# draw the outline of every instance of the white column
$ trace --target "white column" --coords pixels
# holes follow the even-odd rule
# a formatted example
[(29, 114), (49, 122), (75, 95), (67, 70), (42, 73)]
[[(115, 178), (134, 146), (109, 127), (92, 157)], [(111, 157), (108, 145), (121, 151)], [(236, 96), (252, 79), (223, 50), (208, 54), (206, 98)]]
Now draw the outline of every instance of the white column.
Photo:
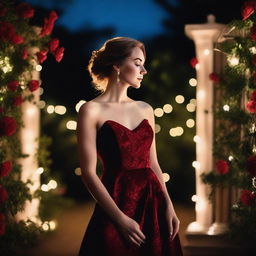
[(212, 205), (208, 198), (210, 187), (202, 182), (200, 175), (213, 169), (213, 158), (212, 154), (213, 140), (213, 86), (212, 82), (209, 78), (209, 74), (213, 72), (213, 44), (219, 37), (225, 26), (214, 22), (214, 16), (210, 15), (208, 17), (208, 23), (195, 25), (185, 25), (185, 34), (194, 41), (196, 50), (196, 56), (199, 62), (197, 69), (196, 67), (197, 75), (197, 87), (196, 96), (197, 100), (196, 123), (196, 134), (198, 138), (196, 145), (196, 160), (197, 162), (195, 170), (196, 186), (196, 193), (197, 197), (195, 209), (196, 213), (196, 221), (189, 224), (187, 231), (189, 233), (206, 233), (212, 223)]
[[(22, 121), (25, 126), (21, 128), (20, 133), (21, 149), (23, 154), (28, 154), (29, 156), (25, 158), (19, 159), (19, 164), (21, 164), (22, 171), (21, 172), (21, 180), (25, 183), (28, 179), (32, 181), (32, 185), (29, 185), (30, 192), (32, 195), (39, 188), (40, 184), (40, 175), (37, 170), (38, 168), (38, 163), (36, 154), (38, 150), (39, 146), (40, 122), (40, 110), (38, 104), (40, 96), (39, 94), (40, 90), (38, 89), (33, 92), (34, 96), (33, 102), (26, 101), (22, 103), (21, 107), (22, 115)], [(32, 199), (32, 201), (26, 201), (24, 211), (20, 212), (16, 215), (16, 220), (25, 220), (29, 219), (33, 221), (39, 221), (37, 217), (38, 216), (39, 200), (37, 199)], [(32, 79), (39, 80), (40, 76), (40, 73), (34, 69), (32, 72)], [(37, 51), (36, 47), (29, 50), (31, 54), (35, 53)], [(39, 64), (34, 61), (32, 63), (34, 67)], [(31, 94), (28, 91), (27, 94)], [(36, 105), (32, 103), (36, 103)]]

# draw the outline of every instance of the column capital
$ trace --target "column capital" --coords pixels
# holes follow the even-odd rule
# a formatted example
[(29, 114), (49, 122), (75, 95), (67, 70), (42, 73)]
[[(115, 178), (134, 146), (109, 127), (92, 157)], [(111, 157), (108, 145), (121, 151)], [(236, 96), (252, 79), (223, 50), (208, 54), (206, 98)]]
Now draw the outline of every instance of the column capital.
[(216, 42), (219, 38), (222, 32), (225, 30), (226, 26), (226, 25), (218, 23), (215, 23), (215, 17), (212, 15), (208, 15), (208, 21), (207, 23), (199, 24), (191, 24), (185, 25), (185, 34), (191, 39), (195, 41), (202, 41), (202, 40), (206, 41)]

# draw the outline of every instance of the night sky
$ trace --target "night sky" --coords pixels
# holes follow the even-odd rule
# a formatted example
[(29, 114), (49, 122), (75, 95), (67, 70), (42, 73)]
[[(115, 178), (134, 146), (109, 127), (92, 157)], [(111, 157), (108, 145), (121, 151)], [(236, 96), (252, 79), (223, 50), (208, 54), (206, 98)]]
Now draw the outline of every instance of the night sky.
[[(48, 0), (44, 1), (36, 0), (28, 0), (26, 2), (49, 9), (59, 9), (64, 11), (55, 24), (63, 26), (72, 32), (88, 29), (101, 29), (110, 27), (114, 29), (114, 36), (126, 36), (135, 38), (140, 40), (146, 38), (150, 39), (152, 37), (166, 32), (162, 21), (170, 15), (158, 4), (153, 0), (145, 0), (141, 1), (135, 0), (103, 0), (99, 1), (91, 0), (72, 0), (56, 1)], [(103, 42), (99, 42), (100, 45)]]

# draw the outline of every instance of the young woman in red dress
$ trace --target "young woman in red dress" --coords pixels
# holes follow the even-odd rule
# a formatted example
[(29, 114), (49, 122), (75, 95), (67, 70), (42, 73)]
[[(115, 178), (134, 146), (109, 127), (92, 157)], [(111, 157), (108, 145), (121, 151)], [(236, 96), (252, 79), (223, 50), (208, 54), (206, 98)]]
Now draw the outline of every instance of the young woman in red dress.
[[(127, 90), (130, 86), (134, 88), (140, 88), (144, 76), (147, 72), (144, 66), (146, 56), (144, 44), (131, 38), (123, 37), (117, 37), (106, 41), (100, 49), (93, 52), (88, 67), (91, 76), (96, 87), (102, 90), (102, 94), (94, 99), (83, 104), (79, 111), (78, 117), (77, 136), (79, 156), (82, 173), (82, 179), (84, 183), (96, 202), (95, 208), (85, 233), (78, 256), (93, 256), (97, 255), (106, 256), (177, 256), (182, 255), (178, 234), (180, 222), (176, 214), (167, 190), (157, 158), (154, 129), (155, 125), (153, 108), (147, 103), (143, 101), (136, 101), (128, 97)], [(101, 178), (96, 174), (97, 156), (101, 160), (103, 167)]]

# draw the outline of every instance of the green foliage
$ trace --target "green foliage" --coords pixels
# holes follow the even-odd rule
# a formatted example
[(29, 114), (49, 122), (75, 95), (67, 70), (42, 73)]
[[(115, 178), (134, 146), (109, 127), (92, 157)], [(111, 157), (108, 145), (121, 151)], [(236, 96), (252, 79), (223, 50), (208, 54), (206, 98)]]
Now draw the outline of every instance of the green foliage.
[(8, 228), (6, 231), (5, 235), (1, 237), (0, 241), (1, 255), (6, 256), (22, 255), (23, 249), (34, 244), (43, 232), (43, 230), (37, 226), (34, 222), (28, 221), (22, 221), (16, 222), (14, 221), (9, 223)]
[[(256, 228), (255, 224), (256, 214), (256, 187), (253, 181), (253, 173), (256, 173), (256, 166), (249, 162), (250, 157), (255, 156), (256, 143), (255, 122), (256, 108), (248, 108), (247, 102), (256, 100), (251, 96), (256, 87), (256, 82), (255, 78), (256, 72), (255, 53), (255, 41), (252, 36), (254, 32), (250, 29), (254, 26), (256, 19), (256, 15), (254, 14), (244, 21), (234, 21), (229, 24), (230, 30), (226, 36), (227, 40), (219, 45), (218, 48), (227, 55), (227, 63), (222, 73), (218, 74), (220, 78), (220, 82), (215, 89), (217, 95), (221, 95), (215, 104), (214, 112), (216, 122), (213, 153), (216, 161), (221, 160), (225, 160), (229, 167), (229, 171), (225, 174), (221, 173), (218, 166), (209, 173), (204, 173), (201, 177), (203, 182), (211, 185), (212, 189), (211, 197), (217, 186), (236, 188), (241, 193), (237, 199), (237, 201), (230, 210), (232, 216), (232, 223), (230, 223), (230, 234), (232, 239), (235, 239), (247, 247), (251, 248), (255, 248), (256, 234)], [(246, 190), (251, 195), (246, 198), (242, 195)], [(236, 64), (230, 62), (233, 57), (239, 60)], [(223, 105), (229, 105), (229, 110), (224, 111)], [(248, 164), (252, 165), (249, 170)]]

